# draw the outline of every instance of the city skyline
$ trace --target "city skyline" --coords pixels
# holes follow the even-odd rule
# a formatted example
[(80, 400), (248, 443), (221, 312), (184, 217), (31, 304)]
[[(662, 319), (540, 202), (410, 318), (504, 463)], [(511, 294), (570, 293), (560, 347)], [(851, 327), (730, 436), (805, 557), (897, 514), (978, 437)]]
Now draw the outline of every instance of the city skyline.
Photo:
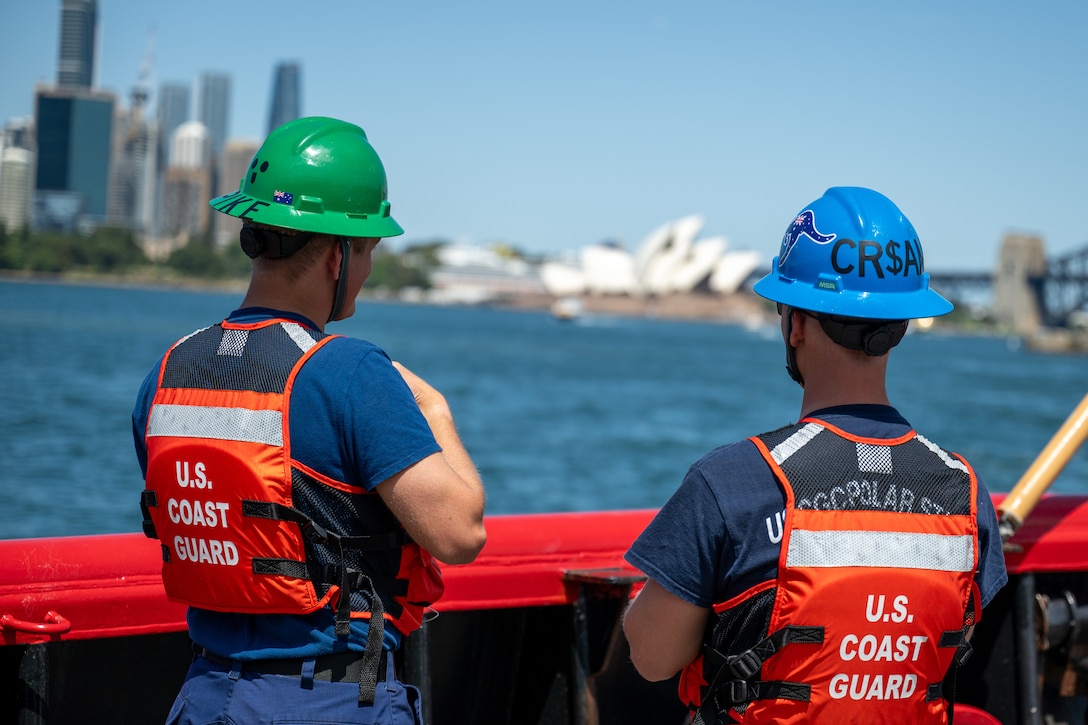
[[(769, 8), (684, 1), (668, 7), (606, 1), (589, 7), (563, 1), (536, 9), (469, 1), (455, 9), (429, 1), (419, 10), (329, 1), (307, 12), (311, 33), (295, 38), (300, 19), (254, 4), (241, 25), (204, 0), (176, 7), (122, 0), (99, 0), (98, 85), (128, 99), (154, 29), (154, 93), (171, 80), (194, 87), (201, 72), (223, 73), (232, 79), (228, 138), (260, 139), (266, 131), (276, 63), (295, 58), (305, 71), (302, 112), (343, 117), (364, 126), (386, 164), (394, 213), (412, 240), (437, 237), (478, 244), (505, 241), (533, 253), (558, 253), (613, 238), (631, 250), (661, 222), (694, 212), (707, 216), (707, 234), (727, 236), (734, 249), (756, 249), (770, 259), (791, 216), (830, 185), (870, 185), (894, 199), (919, 229), (930, 270), (991, 269), (1003, 234), (1023, 231), (1044, 237), (1049, 257), (1088, 245), (1077, 214), (1088, 187), (1082, 172), (1088, 153), (1081, 122), (1087, 101), (1078, 91), (1088, 56), (1076, 33), (1088, 20), (1088, 8), (1070, 3), (1031, 9), (1012, 2), (991, 2), (984, 12), (929, 0), (898, 8), (837, 0), (818, 8), (790, 0)], [(0, 119), (31, 115), (35, 82), (50, 82), (56, 71), (60, 3), (21, 4), (0, 33), (0, 58), (11, 71), (0, 82)]]

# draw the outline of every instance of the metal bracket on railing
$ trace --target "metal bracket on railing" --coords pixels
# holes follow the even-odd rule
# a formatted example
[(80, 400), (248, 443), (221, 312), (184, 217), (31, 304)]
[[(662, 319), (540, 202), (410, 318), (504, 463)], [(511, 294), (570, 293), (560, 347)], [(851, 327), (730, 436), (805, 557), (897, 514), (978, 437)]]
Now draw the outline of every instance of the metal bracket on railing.
[(32, 622), (18, 619), (9, 614), (0, 615), (0, 630), (8, 629), (23, 633), (45, 635), (56, 635), (65, 633), (71, 630), (72, 625), (70, 620), (53, 610), (46, 611), (43, 622)]

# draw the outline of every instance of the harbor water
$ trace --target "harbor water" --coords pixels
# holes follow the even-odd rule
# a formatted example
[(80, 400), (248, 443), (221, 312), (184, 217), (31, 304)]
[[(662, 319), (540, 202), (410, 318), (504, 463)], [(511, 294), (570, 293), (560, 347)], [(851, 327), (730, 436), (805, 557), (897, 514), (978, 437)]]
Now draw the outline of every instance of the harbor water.
[[(377, 344), (447, 395), (463, 439), (485, 479), (490, 514), (660, 507), (678, 485), (688, 466), (712, 447), (796, 421), (802, 392), (785, 374), (782, 342), (776, 326), (746, 326), (591, 315), (559, 322), (546, 312), (361, 302), (353, 319), (330, 325), (327, 331), (363, 337)], [(133, 451), (130, 414), (138, 386), (166, 348), (180, 336), (221, 319), (242, 299), (239, 293), (2, 281), (0, 295), (0, 539), (127, 532), (140, 530), (138, 497), (143, 485)], [(910, 334), (892, 354), (889, 389), (892, 400), (919, 431), (972, 461), (992, 491), (1009, 491), (1088, 391), (1088, 358), (1032, 353), (1007, 339), (931, 332)], [(1056, 480), (1051, 491), (1088, 494), (1088, 450), (1080, 450)]]

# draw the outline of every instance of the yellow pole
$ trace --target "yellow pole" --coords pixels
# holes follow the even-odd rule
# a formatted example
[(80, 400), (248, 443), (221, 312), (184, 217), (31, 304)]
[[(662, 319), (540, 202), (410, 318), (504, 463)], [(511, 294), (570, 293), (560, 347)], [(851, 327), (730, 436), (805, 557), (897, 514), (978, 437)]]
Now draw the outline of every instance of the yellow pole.
[(1003, 541), (1011, 537), (1018, 529), (1050, 485), (1088, 436), (1088, 395), (1086, 395), (1021, 478), (999, 507), (1000, 528)]

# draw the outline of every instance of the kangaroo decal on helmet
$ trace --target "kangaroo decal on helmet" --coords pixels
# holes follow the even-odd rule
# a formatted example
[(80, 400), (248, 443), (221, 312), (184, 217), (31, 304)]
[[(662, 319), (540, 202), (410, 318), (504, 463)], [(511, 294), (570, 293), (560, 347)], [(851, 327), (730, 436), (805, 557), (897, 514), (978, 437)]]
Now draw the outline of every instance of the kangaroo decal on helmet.
[(786, 260), (802, 234), (808, 237), (818, 244), (828, 244), (838, 236), (834, 233), (824, 235), (818, 231), (815, 226), (814, 213), (810, 210), (805, 210), (796, 217), (783, 239), (779, 263), (780, 267)]

